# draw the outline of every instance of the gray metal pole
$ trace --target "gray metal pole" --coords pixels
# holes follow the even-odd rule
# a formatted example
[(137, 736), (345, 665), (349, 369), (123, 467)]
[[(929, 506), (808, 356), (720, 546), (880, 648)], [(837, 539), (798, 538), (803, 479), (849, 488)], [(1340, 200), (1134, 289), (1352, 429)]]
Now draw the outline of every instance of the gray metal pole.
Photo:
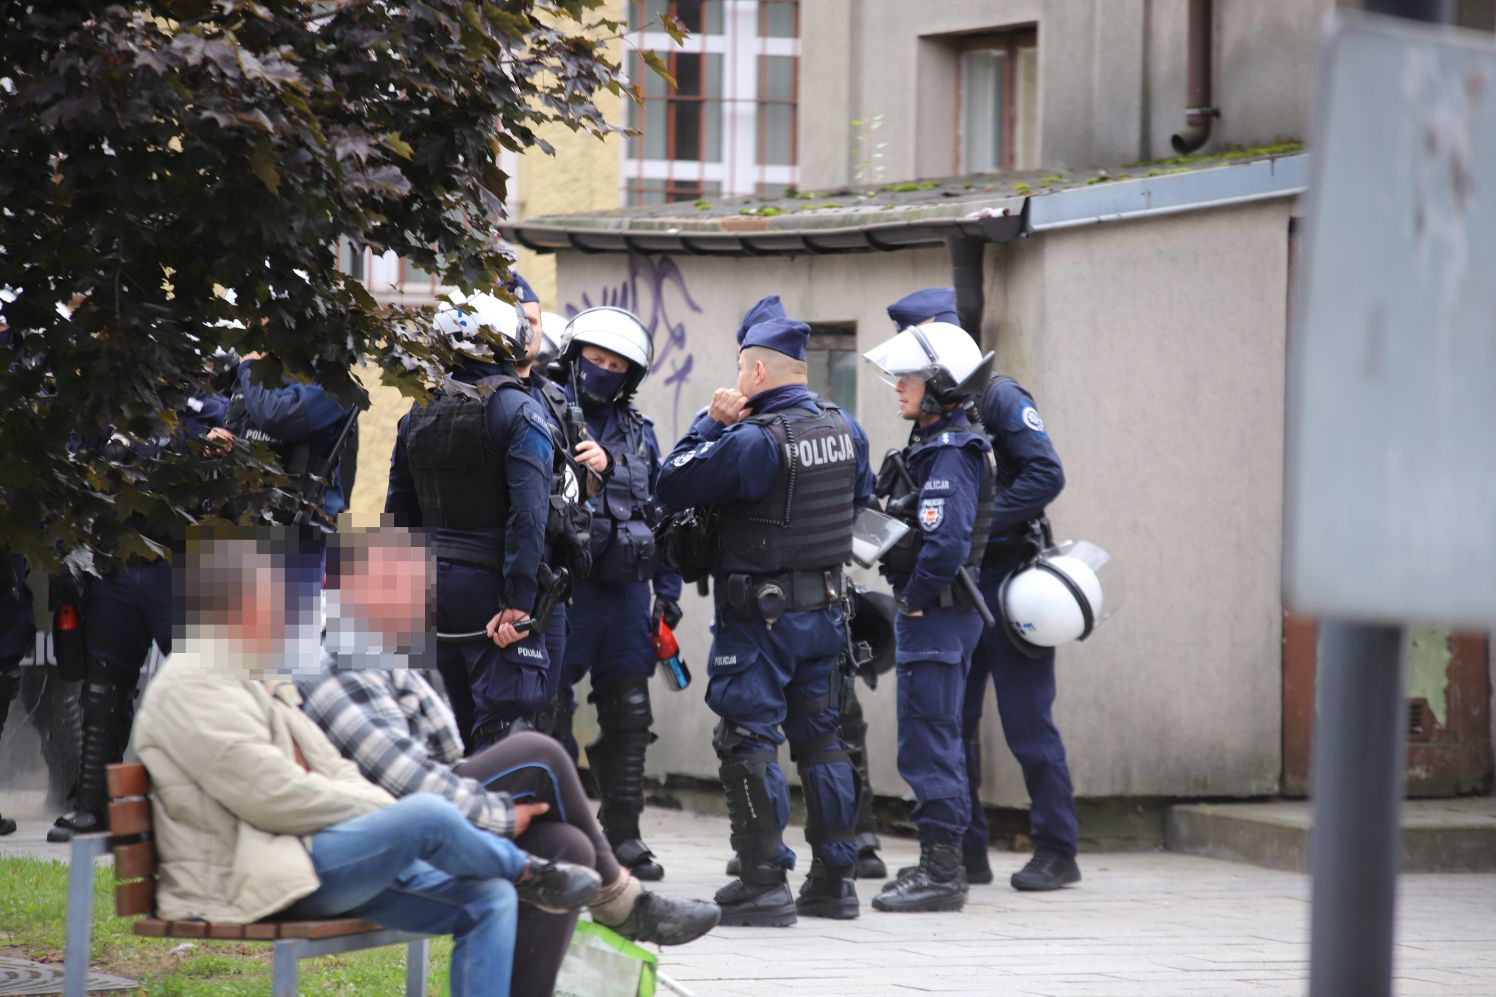
[(1320, 626), (1317, 703), (1312, 780), (1314, 824), (1311, 841), (1312, 907), (1311, 997), (1390, 997), (1396, 881), (1400, 859), (1400, 811), (1404, 785), (1407, 717), (1401, 628), (1325, 622)]

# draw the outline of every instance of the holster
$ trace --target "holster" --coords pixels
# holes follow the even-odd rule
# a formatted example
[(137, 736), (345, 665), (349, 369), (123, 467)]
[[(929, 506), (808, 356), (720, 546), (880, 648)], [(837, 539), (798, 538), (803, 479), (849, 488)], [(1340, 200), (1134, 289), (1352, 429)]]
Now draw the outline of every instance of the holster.
[(741, 619), (761, 619), (771, 626), (787, 612), (811, 611), (825, 608), (843, 600), (845, 592), (844, 575), (839, 567), (823, 571), (795, 571), (763, 576), (735, 573), (719, 577), (717, 584), (727, 606)]

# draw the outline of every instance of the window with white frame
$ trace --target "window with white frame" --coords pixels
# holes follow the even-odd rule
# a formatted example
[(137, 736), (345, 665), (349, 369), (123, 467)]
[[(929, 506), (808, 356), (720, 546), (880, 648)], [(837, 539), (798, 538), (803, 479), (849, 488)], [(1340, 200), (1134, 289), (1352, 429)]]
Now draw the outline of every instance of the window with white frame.
[[(781, 192), (797, 182), (797, 124), (799, 0), (629, 0), (630, 78), (642, 85), (645, 101), (642, 107), (629, 103), (628, 125), (640, 133), (627, 142), (622, 172), (626, 204), (648, 204), (715, 196)], [(690, 34), (684, 45), (675, 45), (663, 31), (647, 30), (667, 13), (680, 19)], [(661, 52), (677, 85), (674, 89), (644, 65), (640, 50)]]

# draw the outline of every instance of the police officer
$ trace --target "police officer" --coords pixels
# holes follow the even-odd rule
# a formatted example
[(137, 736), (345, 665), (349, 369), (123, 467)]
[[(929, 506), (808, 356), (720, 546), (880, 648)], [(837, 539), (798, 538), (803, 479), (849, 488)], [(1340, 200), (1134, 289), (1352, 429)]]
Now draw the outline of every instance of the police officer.
[(590, 671), (599, 725), (599, 739), (586, 749), (601, 805), (599, 819), (619, 862), (643, 880), (660, 880), (665, 872), (642, 839), (638, 821), (643, 809), (646, 747), (655, 739), (648, 681), (657, 664), (650, 637), (661, 621), (673, 629), (680, 620), (680, 575), (662, 566), (655, 553), (653, 529), (657, 518), (654, 491), (662, 458), (653, 423), (632, 401), (633, 395), (649, 368), (653, 352), (650, 334), (635, 315), (620, 308), (596, 307), (581, 312), (566, 326), (561, 357), (572, 373), (567, 393), (580, 403), (591, 438), (605, 447), (610, 459), (604, 484), (593, 501), (591, 574), (574, 589), (574, 624), (567, 648), (563, 712), (570, 713), (570, 687)]
[[(855, 420), (807, 390), (805, 361), (809, 326), (786, 319), (774, 319), (751, 326), (738, 353), (738, 389), (718, 389), (709, 409), (710, 422), (687, 435), (667, 458), (658, 482), (659, 499), (670, 509), (705, 508), (711, 536), (690, 572), (710, 571), (717, 621), (708, 669), (707, 703), (720, 718), (715, 740), (731, 823), (732, 845), (740, 860), (740, 877), (717, 893), (723, 924), (781, 926), (794, 923), (797, 914), (848, 919), (860, 913), (854, 885), (857, 778), (840, 737), (830, 678), (846, 645), (842, 564), (850, 558), (854, 511), (872, 501), (866, 437)], [(800, 774), (808, 811), (806, 835), (814, 850), (812, 868), (796, 900), (785, 882), (796, 857), (781, 841), (789, 810), (788, 787), (776, 761), (777, 746), (787, 737)]]
[(990, 360), (961, 328), (946, 322), (908, 328), (865, 355), (868, 361), (897, 387), (900, 416), (915, 423), (904, 452), (890, 455), (880, 473), (878, 492), (889, 499), (889, 510), (909, 520), (912, 532), (884, 558), (882, 569), (897, 594), (898, 768), (917, 796), (913, 816), (921, 842), (920, 864), (904, 871), (873, 900), (875, 909), (899, 912), (960, 910), (968, 889), (959, 851), (970, 810), (960, 723), (961, 693), (982, 626), (973, 572), (980, 563), (987, 534), (994, 488), (990, 442), (967, 420), (966, 401), (984, 379)]
[[(86, 656), (81, 697), (82, 731), (79, 773), (75, 796), (76, 809), (58, 818), (48, 833), (49, 842), (66, 842), (75, 834), (107, 829), (105, 766), (121, 759), (129, 740), (140, 673), (154, 645), (162, 656), (171, 654), (174, 612), (171, 564), (166, 559), (131, 556), (99, 577), (83, 580), (81, 596), (82, 626)], [(142, 442), (115, 435), (98, 446), (111, 462), (123, 465), (156, 458), (163, 450), (180, 446), (182, 437), (193, 438), (223, 431), (201, 417), (202, 407), (193, 408), (189, 403), (179, 414), (179, 433), (174, 438), (164, 426), (158, 426), (158, 436)], [(167, 546), (170, 538), (153, 533), (143, 516), (135, 515), (130, 525), (157, 545)], [(213, 402), (210, 411), (222, 411), (220, 400)], [(207, 393), (192, 396), (198, 399), (212, 396)], [(56, 584), (68, 584), (71, 579), (59, 579)]]
[[(593, 438), (589, 438), (584, 419), (561, 385), (551, 380), (539, 360), (544, 340), (539, 298), (516, 271), (511, 274), (528, 351), (524, 362), (516, 364), (515, 372), (544, 413), (552, 438), (554, 458), (546, 527), (546, 563), (554, 568), (565, 566), (568, 573), (567, 596), (578, 580), (585, 579), (590, 571), (592, 542), (589, 496), (597, 494), (610, 463), (609, 453)], [(564, 722), (561, 687), (566, 684), (565, 653), (570, 624), (566, 599), (556, 601), (545, 635), (548, 659), (546, 707), (526, 719), (526, 723), (553, 737), (569, 727), (570, 690)]]
[[(331, 523), (348, 506), (356, 475), (357, 433), (357, 410), (344, 407), (320, 385), (296, 383), (287, 375), (279, 386), (257, 384), (253, 376), (254, 364), (266, 355), (258, 352), (245, 355), (240, 363), (228, 407), (228, 428), (235, 437), (268, 443), (295, 487), (305, 488), (311, 477), (326, 472), (327, 482), (320, 495), (302, 496), (320, 501), (320, 517)], [(291, 522), (292, 511), (280, 510), (277, 521)], [(349, 432), (343, 430), (351, 418)]]
[[(530, 618), (540, 596), (553, 461), (553, 442), (545, 414), (514, 369), (528, 357), (529, 346), (513, 306), (486, 295), (476, 294), (439, 310), (433, 324), (466, 358), (428, 405), (414, 407), (398, 424), (385, 509), (399, 526), (425, 527), (437, 564), (437, 630), (456, 632), (486, 631), (491, 639), (438, 645), (438, 666), (463, 735), (472, 750), (502, 738), (522, 718), (540, 711), (547, 702), (548, 657), (543, 632), (520, 633), (514, 626)], [(489, 329), (497, 343), (476, 339), (480, 325)]]
[[(969, 873), (987, 883), (993, 879), (988, 860), (989, 832), (985, 813), (978, 801), (980, 778), (979, 731), (989, 676), (996, 692), (998, 712), (1006, 743), (1020, 764), (1030, 801), (1030, 836), (1036, 851), (1024, 868), (1011, 875), (1011, 886), (1022, 891), (1054, 890), (1079, 881), (1076, 809), (1064, 745), (1051, 713), (1056, 691), (1054, 648), (1032, 648), (1029, 655), (1018, 650), (1000, 627), (983, 633), (966, 689), (963, 710), (963, 736), (966, 740), (973, 817), (962, 844)], [(1032, 396), (1011, 377), (995, 374), (980, 399), (980, 414), (997, 458), (998, 484), (990, 536), (981, 571), (983, 596), (994, 614), (1001, 616), (999, 592), (1005, 578), (1033, 552), (1038, 537), (1047, 538), (1046, 506), (1057, 497), (1065, 484), (1062, 466)]]

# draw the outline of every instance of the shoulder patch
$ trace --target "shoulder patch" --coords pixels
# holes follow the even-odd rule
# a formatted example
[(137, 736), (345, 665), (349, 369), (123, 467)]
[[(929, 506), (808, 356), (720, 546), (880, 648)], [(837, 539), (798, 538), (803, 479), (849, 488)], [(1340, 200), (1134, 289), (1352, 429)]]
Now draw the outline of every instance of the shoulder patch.
[(1021, 412), (1021, 419), (1024, 425), (1035, 432), (1041, 434), (1045, 432), (1045, 424), (1036, 409), (1031, 405), (1026, 405)]
[(690, 462), (695, 456), (695, 451), (691, 450), (680, 454), (674, 457), (670, 462), (674, 467), (681, 467)]
[(921, 500), (919, 511), (919, 521), (923, 530), (930, 533), (939, 528), (944, 519), (945, 511), (945, 498), (925, 498)]

